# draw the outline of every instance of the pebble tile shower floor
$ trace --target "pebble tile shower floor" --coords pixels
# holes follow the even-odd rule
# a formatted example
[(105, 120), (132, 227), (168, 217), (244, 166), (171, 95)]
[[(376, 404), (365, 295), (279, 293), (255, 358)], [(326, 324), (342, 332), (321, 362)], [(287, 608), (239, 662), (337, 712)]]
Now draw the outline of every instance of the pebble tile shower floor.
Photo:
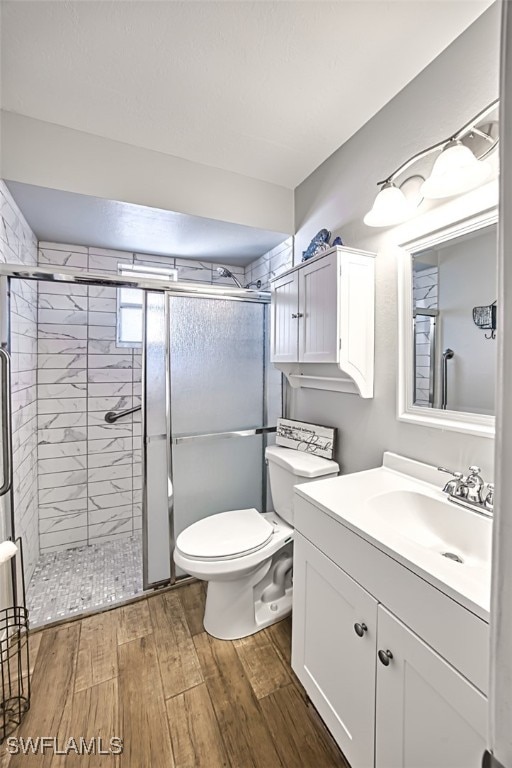
[(142, 593), (142, 537), (131, 537), (122, 539), (43, 554), (38, 562), (27, 590), (27, 606), (29, 610), (30, 626), (34, 627), (121, 602)]

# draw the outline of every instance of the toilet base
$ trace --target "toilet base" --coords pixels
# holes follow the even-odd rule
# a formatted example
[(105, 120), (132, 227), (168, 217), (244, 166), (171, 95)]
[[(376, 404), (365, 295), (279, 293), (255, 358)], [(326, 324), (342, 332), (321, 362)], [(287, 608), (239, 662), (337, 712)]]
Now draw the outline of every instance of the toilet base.
[(224, 640), (234, 640), (252, 635), (289, 615), (292, 609), (292, 598), (291, 571), (288, 575), (283, 593), (275, 599), (266, 602), (261, 599), (266, 588), (272, 582), (274, 565), (290, 555), (291, 547), (278, 552), (270, 561), (264, 564), (254, 572), (241, 579), (233, 581), (208, 581), (205, 612), (203, 624), (206, 632), (216, 638)]
[[(240, 600), (228, 607), (223, 600), (226, 583), (218, 583), (210, 582), (208, 586), (207, 605), (210, 600), (210, 610), (205, 610), (204, 623), (204, 628), (209, 635), (222, 640), (234, 640), (252, 635), (281, 620), (292, 612), (292, 587), (288, 588), (284, 596), (272, 603), (264, 603), (258, 600), (256, 604), (251, 600), (250, 606), (244, 606), (251, 609), (244, 611), (244, 617), (240, 610)], [(222, 593), (220, 601), (217, 587), (221, 587)]]

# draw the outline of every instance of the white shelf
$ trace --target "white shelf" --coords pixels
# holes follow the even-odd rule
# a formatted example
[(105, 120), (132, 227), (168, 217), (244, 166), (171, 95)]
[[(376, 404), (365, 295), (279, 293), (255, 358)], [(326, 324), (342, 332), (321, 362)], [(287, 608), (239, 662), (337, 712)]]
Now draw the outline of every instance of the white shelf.
[(359, 395), (361, 394), (355, 382), (350, 378), (302, 374), (300, 373), (285, 374), (292, 388), (306, 388), (349, 393)]

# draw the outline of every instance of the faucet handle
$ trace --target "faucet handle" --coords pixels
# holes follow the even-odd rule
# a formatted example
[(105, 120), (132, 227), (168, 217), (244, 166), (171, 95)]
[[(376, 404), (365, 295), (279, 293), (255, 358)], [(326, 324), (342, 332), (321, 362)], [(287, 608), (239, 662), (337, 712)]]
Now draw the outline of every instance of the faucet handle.
[(481, 469), (480, 467), (474, 465), (469, 467), (470, 476), (473, 476), (480, 475)]
[(462, 472), (450, 470), (442, 467), (438, 467), (438, 470), (450, 475), (454, 478), (447, 481), (442, 490), (450, 496), (465, 496), (467, 488), (466, 483), (466, 479)]
[(449, 474), (456, 478), (457, 479), (462, 479), (463, 477), (463, 473), (458, 471), (453, 471), (449, 469), (442, 467), (437, 467), (438, 471)]

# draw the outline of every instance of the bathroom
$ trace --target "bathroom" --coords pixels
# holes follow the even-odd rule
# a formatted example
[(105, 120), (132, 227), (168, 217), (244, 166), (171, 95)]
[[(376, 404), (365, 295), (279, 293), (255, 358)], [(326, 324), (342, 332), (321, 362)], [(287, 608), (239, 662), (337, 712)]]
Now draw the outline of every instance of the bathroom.
[[(385, 45), (405, 64), (398, 77), (391, 59), (378, 75), (375, 58), (359, 56), (361, 84), (375, 78), (366, 103), (353, 102), (307, 116), (308, 131), (283, 145), (278, 130), (291, 130), (305, 104), (298, 83), (311, 95), (323, 80), (335, 89), (329, 61), (310, 62), (306, 31), (322, 32), (333, 51), (341, 21), (363, 30), (364, 13), (352, 3), (303, 4), (295, 19), (290, 4), (156, 3), (103, 4), (2, 3), (3, 64), (0, 253), (1, 343), (11, 351), (11, 424), (13, 483), (9, 509), (3, 496), (2, 540), (21, 536), (30, 633), (31, 707), (15, 735), (52, 737), (105, 736), (125, 739), (119, 765), (393, 766), (398, 758), (377, 752), (386, 727), (375, 722), (375, 682), (340, 662), (336, 686), (346, 680), (354, 711), (341, 717), (327, 687), (323, 690), (299, 639), (299, 624), (307, 620), (301, 563), (326, 564), (311, 641), (315, 657), (333, 660), (323, 638), (338, 630), (327, 597), (338, 588), (332, 562), (379, 604), (379, 629), (391, 613), (475, 692), (475, 745), (461, 725), (456, 739), (471, 745), (472, 765), (480, 764), (485, 749), (496, 766), (507, 765), (507, 733), (498, 715), (487, 740), (487, 702), (497, 692), (505, 655), (491, 629), (492, 655), (474, 672), (397, 601), (402, 591), (419, 589), (400, 571), (389, 577), (397, 593), (383, 595), (329, 545), (337, 539), (326, 512), (308, 534), (306, 503), (326, 509), (328, 488), (366, 471), (410, 472), (394, 456), (421, 463), (423, 481), (442, 489), (451, 478), (429, 468), (442, 466), (465, 474), (476, 465), (488, 491), (500, 468), (494, 435), (496, 366), (505, 283), (493, 260), (468, 300), (469, 311), (498, 304), (498, 327), (470, 325), (488, 364), (475, 366), (472, 393), (489, 393), (485, 401), (454, 406), (463, 347), (442, 336), (436, 313), (450, 313), (440, 289), (437, 304), (412, 297), (406, 286), (434, 272), (442, 288), (449, 241), (489, 229), (489, 252), (496, 248), (498, 168), (497, 132), (503, 164), (503, 92), (500, 87), (501, 3), (396, 4), (397, 25), (374, 2), (371, 38), (376, 43), (378, 18), (390, 33)], [(219, 44), (230, 30), (231, 55), (246, 63), (239, 30), (265, 29), (266, 69), (290, 78), (277, 47), (280, 33), (294, 28), (295, 90), (264, 93), (255, 76), (250, 114), (262, 143), (221, 117), (209, 134), (204, 119), (193, 135), (167, 130), (164, 107), (150, 126), (144, 114), (165, 87), (165, 66), (155, 66), (168, 45), (169, 22), (173, 26), (173, 67), (187, 51), (178, 30), (194, 28), (200, 55), (187, 63), (198, 87), (193, 105), (182, 95), (183, 125), (200, 117), (200, 92), (210, 106), (204, 54), (216, 55), (216, 94), (227, 110), (230, 65)], [(423, 204), (406, 222), (374, 228), (364, 223), (382, 180), (430, 146), (451, 137), (490, 105), (495, 107), (479, 121), (470, 141), (491, 164), (491, 176), (474, 191)], [(276, 333), (281, 287), (295, 274), (301, 287), (322, 257), (320, 250), (309, 264), (301, 262), (314, 236), (328, 227), (328, 243), (342, 239), (341, 250), (324, 249), (343, 285), (352, 275), (346, 339), (334, 356), (278, 351)], [(256, 509), (247, 524), (261, 528), (262, 541), (282, 536), (272, 553), (266, 604), (277, 614), (250, 628), (226, 583), (217, 591), (182, 537), (193, 525), (222, 561), (228, 539), (243, 520), (214, 516)], [(279, 419), (335, 430), (333, 453), (294, 475), (317, 481), (297, 494), (300, 525), (276, 516), (276, 431)], [(424, 592), (417, 600), (439, 615), (455, 602), (454, 615), (467, 617), (467, 634), (489, 644), (489, 610), (466, 602), (463, 612), (452, 591), (441, 606)], [(337, 280), (319, 277), (325, 330), (334, 321)], [(370, 609), (352, 620), (350, 642), (375, 643)], [(55, 680), (52, 725), (41, 720), (41, 697), (49, 674)], [(280, 97), (281, 128), (255, 122), (254, 103), (270, 114)], [(434, 158), (429, 155), (406, 172), (414, 198), (414, 175), (428, 177)], [(396, 659), (369, 664), (379, 680), (400, 661)], [(417, 314), (423, 311), (432, 331), (426, 353)], [(145, 94), (151, 37), (156, 80)], [(11, 765), (37, 763), (41, 756), (10, 756)], [(243, 735), (235, 728), (237, 712), (253, 725)], [(421, 51), (422, 24), (429, 24), (433, 38)], [(361, 560), (378, 574), (379, 564), (361, 550)], [(94, 707), (107, 708), (106, 722), (94, 722)], [(456, 351), (443, 369), (441, 353), (449, 347)], [(360, 709), (355, 690), (368, 684)], [(412, 768), (420, 763), (406, 755), (400, 764)], [(436, 754), (421, 765), (441, 765)], [(111, 754), (94, 764), (116, 764)], [(441, 404), (445, 369), (447, 405)], [(147, 712), (155, 729), (142, 726)], [(143, 98), (139, 112), (131, 91)], [(173, 81), (175, 99), (184, 86)]]

